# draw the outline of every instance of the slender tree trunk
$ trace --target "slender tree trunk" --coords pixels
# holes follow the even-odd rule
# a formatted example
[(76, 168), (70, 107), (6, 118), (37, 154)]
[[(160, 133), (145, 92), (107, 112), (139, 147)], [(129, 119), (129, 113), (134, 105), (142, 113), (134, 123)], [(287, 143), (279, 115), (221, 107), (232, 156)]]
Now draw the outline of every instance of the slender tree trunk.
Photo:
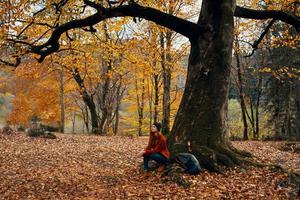
[(83, 117), (84, 115), (84, 123), (88, 134), (89, 133), (90, 133), (89, 123), (89, 119), (88, 108), (85, 104), (84, 109), (83, 115), (84, 113)]
[(256, 118), (255, 129), (256, 127), (255, 135), (254, 139), (258, 140), (259, 138), (259, 111), (260, 101), (261, 93), (262, 81), (262, 77), (260, 74), (258, 80), (257, 92), (256, 107), (255, 120)]
[(279, 80), (275, 79), (275, 103), (274, 107), (275, 107), (273, 118), (275, 119), (274, 122), (275, 133), (275, 137), (278, 138), (281, 136), (281, 128), (279, 120), (280, 110), (280, 105), (281, 107), (280, 100), (280, 95), (279, 97), (280, 85)]
[(213, 171), (219, 171), (218, 164), (223, 164), (229, 166), (233, 166), (240, 163), (237, 152), (230, 146), (225, 138), (228, 129), (226, 121), (227, 117), (228, 95), (229, 87), (230, 69), (232, 58), (233, 30), (234, 30), (233, 18), (233, 14), (235, 7), (235, 1), (229, 0), (216, 1), (208, 0), (203, 0), (201, 13), (198, 23), (206, 22), (211, 26), (211, 30), (207, 30), (204, 34), (201, 34), (197, 40), (191, 42), (191, 48), (186, 85), (182, 99), (169, 140), (169, 147), (173, 155), (179, 152), (187, 152), (189, 141), (193, 153), (199, 160), (200, 164), (206, 168)]
[(256, 121), (254, 115), (253, 100), (254, 99), (250, 98), (250, 110), (251, 116), (250, 116), (251, 118), (249, 120), (252, 128), (253, 138), (255, 138), (256, 134), (256, 129), (255, 125)]
[(73, 113), (72, 124), (72, 133), (75, 133), (75, 125), (76, 115), (77, 114)]
[(148, 80), (148, 85), (147, 83), (148, 89), (148, 97), (149, 113), (149, 130), (151, 130), (151, 126), (153, 123), (153, 113), (152, 108), (153, 96), (152, 98), (153, 94), (153, 91), (151, 85), (150, 87), (151, 79), (150, 77)]
[[(106, 51), (107, 51), (110, 58), (108, 61), (104, 61), (105, 71), (104, 78), (104, 82), (102, 88), (102, 95), (100, 99), (99, 100), (100, 108), (102, 115), (99, 124), (99, 132), (102, 136), (103, 135), (107, 134), (108, 129), (111, 125), (111, 118), (113, 110), (111, 105), (112, 105), (110, 101), (109, 100), (110, 95), (112, 95), (112, 89), (110, 89), (111, 83), (111, 73), (113, 65), (113, 54), (111, 50), (107, 48)], [(112, 44), (112, 40), (110, 34), (109, 36), (108, 28), (106, 22), (103, 23), (103, 28), (105, 35), (105, 39), (108, 43)]]
[(159, 103), (159, 76), (160, 75), (156, 74), (154, 76), (154, 115), (153, 120), (154, 122), (158, 122), (159, 120), (159, 107), (158, 109)]
[(109, 73), (110, 73), (112, 69), (112, 65), (111, 61), (110, 61), (107, 66), (107, 68), (105, 74), (105, 80), (102, 89), (102, 95), (100, 103), (100, 107), (102, 114), (99, 125), (99, 130), (101, 135), (105, 135), (106, 133), (105, 126), (105, 122), (107, 125), (107, 123), (109, 116), (111, 113), (109, 109), (109, 104), (112, 103), (108, 101), (108, 98), (110, 90), (109, 89), (111, 80), (110, 79)]
[(60, 79), (60, 102), (61, 114), (61, 118), (60, 122), (61, 126), (60, 128), (62, 133), (64, 133), (65, 125), (65, 112), (64, 95), (64, 73), (63, 68), (62, 66), (59, 73)]
[[(85, 123), (83, 123), (82, 126), (82, 132), (85, 133)], [(88, 131), (88, 133), (89, 133), (89, 132)]]
[(165, 135), (169, 135), (170, 129), (170, 101), (171, 81), (171, 67), (170, 65), (172, 60), (171, 55), (171, 39), (172, 33), (171, 31), (167, 31), (166, 36), (166, 46), (165, 53), (166, 55), (164, 65), (162, 65), (163, 69), (163, 90), (164, 88), (163, 95), (163, 112), (162, 129), (162, 133)]
[(79, 90), (84, 102), (88, 108), (90, 112), (92, 125), (92, 133), (96, 134), (99, 132), (98, 119), (96, 108), (92, 95), (89, 95), (84, 85), (84, 81), (81, 77), (79, 73), (78, 69), (74, 69), (72, 73), (73, 77), (77, 83), (80, 89)]
[(286, 123), (287, 129), (286, 127), (287, 131), (286, 130), (287, 134), (289, 140), (292, 140), (292, 115), (291, 117), (292, 113), (291, 103), (292, 97), (292, 88), (291, 83), (289, 83), (288, 90), (288, 95), (287, 116), (287, 125)]
[(117, 97), (116, 102), (115, 115), (115, 119), (114, 130), (113, 128), (114, 135), (117, 135), (118, 133), (119, 126), (120, 112), (119, 114), (120, 109), (121, 101), (124, 91), (125, 90), (121, 91), (122, 86), (122, 82), (120, 79), (120, 82), (118, 86), (116, 95)]
[(139, 91), (138, 89), (138, 85), (137, 80), (135, 81), (137, 102), (138, 110), (138, 135), (141, 136), (142, 136), (142, 131), (144, 116), (144, 109), (145, 93), (145, 82), (143, 77), (142, 82), (142, 90), (141, 97), (139, 96), (138, 91)]
[[(238, 78), (238, 82), (239, 94), (241, 110), (242, 114), (243, 126), (244, 127), (243, 132), (243, 138), (244, 140), (248, 140), (248, 127), (246, 115), (246, 106), (244, 97), (243, 84), (243, 80), (241, 70), (240, 60), (239, 57), (239, 53), (237, 53), (235, 54), (236, 58), (237, 66)], [(237, 42), (238, 44), (238, 41)]]
[(294, 96), (295, 100), (295, 109), (296, 107), (295, 120), (296, 127), (295, 134), (295, 138), (296, 140), (300, 140), (300, 86), (299, 82), (296, 82), (295, 85), (296, 85), (295, 88), (295, 94), (294, 92), (295, 98)]

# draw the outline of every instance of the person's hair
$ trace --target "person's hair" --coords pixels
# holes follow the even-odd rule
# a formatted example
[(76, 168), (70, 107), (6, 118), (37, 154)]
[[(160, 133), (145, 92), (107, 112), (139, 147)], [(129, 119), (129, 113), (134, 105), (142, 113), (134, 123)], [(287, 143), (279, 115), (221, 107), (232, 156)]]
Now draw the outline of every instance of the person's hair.
[(154, 132), (150, 131), (150, 134), (147, 148), (149, 148), (155, 145), (156, 141), (157, 140), (155, 135)]
[[(154, 146), (158, 139), (157, 135), (156, 137), (154, 133), (155, 132), (150, 131), (150, 135), (148, 145), (147, 147)], [(162, 130), (161, 129), (161, 124), (157, 122), (152, 124), (155, 125), (158, 131)]]
[(156, 122), (152, 124), (155, 125), (158, 131), (162, 130), (161, 129), (161, 123)]

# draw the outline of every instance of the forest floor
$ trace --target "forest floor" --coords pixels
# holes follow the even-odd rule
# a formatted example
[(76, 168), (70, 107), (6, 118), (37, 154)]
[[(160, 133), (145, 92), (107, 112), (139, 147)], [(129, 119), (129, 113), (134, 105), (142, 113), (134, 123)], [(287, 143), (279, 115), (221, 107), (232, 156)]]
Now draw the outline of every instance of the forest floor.
[[(297, 199), (296, 185), (291, 184), (287, 179), (288, 175), (282, 172), (277, 172), (268, 168), (247, 167), (227, 168), (223, 174), (204, 172), (196, 176), (183, 175), (184, 179), (191, 184), (187, 187), (180, 186), (166, 177), (160, 177), (155, 171), (146, 179), (142, 178), (143, 174), (140, 169), (142, 159), (136, 156), (147, 144), (147, 137), (136, 138), (122, 137), (111, 137), (80, 135), (58, 134), (56, 139), (30, 138), (23, 133), (8, 135), (0, 135), (0, 199), (104, 199), (213, 199)], [(291, 171), (300, 172), (300, 154), (281, 150), (282, 142), (266, 142), (250, 141), (248, 142), (232, 142), (235, 147), (251, 152), (256, 160), (263, 163), (278, 164)]]

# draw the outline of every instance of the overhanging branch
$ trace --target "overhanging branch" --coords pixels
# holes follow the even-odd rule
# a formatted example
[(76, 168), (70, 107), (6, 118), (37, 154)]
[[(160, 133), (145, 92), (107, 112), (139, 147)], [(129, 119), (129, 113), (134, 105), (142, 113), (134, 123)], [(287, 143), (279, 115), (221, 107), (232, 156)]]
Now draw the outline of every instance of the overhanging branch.
[(10, 62), (0, 59), (0, 63), (1, 63), (8, 66), (13, 67), (18, 67), (21, 62), (21, 58), (17, 57), (15, 63)]
[(255, 42), (251, 45), (253, 49), (251, 53), (252, 54), (250, 54), (244, 57), (249, 57), (253, 55), (254, 53), (258, 48), (258, 46), (261, 42), (272, 26), (275, 22), (277, 20), (273, 19), (269, 22), (269, 23), (267, 27), (265, 29), (260, 36), (258, 40), (254, 41)]
[[(96, 24), (102, 21), (110, 18), (121, 17), (127, 17), (125, 16), (142, 18), (156, 23), (157, 24), (170, 29), (187, 37), (191, 40), (198, 38), (200, 34), (204, 31), (208, 30), (208, 25), (196, 24), (191, 22), (166, 13), (160, 11), (156, 9), (139, 5), (135, 3), (131, 2), (127, 5), (121, 5), (116, 7), (106, 8), (101, 5), (88, 0), (84, 0), (84, 3), (88, 6), (92, 7), (98, 11), (95, 14), (90, 16), (83, 19), (75, 20), (71, 21), (56, 27), (48, 41), (42, 45), (36, 46), (32, 46), (31, 50), (32, 52), (40, 55), (39, 62), (42, 62), (46, 56), (58, 50), (60, 46), (58, 41), (63, 33), (76, 28), (92, 27)], [(282, 11), (255, 10), (241, 7), (237, 6), (234, 15), (237, 17), (249, 18), (254, 19), (267, 19), (280, 20), (293, 26), (298, 30), (300, 30), (300, 21), (298, 17), (288, 14)]]
[(95, 14), (83, 19), (75, 20), (68, 22), (55, 28), (50, 38), (47, 42), (42, 45), (37, 46), (33, 46), (31, 49), (32, 52), (40, 55), (39, 62), (42, 62), (46, 56), (51, 54), (59, 49), (59, 45), (58, 41), (62, 34), (72, 29), (86, 27), (91, 27), (96, 24), (106, 19), (118, 17), (124, 17), (128, 16), (133, 17), (137, 17), (149, 20), (155, 22), (155, 23), (168, 28), (185, 36), (192, 40), (198, 36), (202, 31), (206, 29), (206, 26), (201, 26), (191, 22), (166, 13), (160, 11), (153, 8), (148, 7), (144, 7), (134, 3), (132, 4), (119, 6), (114, 8), (105, 8), (99, 4), (97, 4), (87, 0), (83, 0), (87, 5), (93, 7), (98, 11)]
[(256, 10), (247, 8), (239, 7), (241, 6), (236, 6), (234, 16), (243, 18), (254, 19), (260, 19), (258, 20), (266, 19), (270, 19), (279, 20), (286, 23), (291, 25), (296, 28), (297, 31), (300, 31), (300, 21), (299, 17), (292, 15), (282, 11), (276, 10)]

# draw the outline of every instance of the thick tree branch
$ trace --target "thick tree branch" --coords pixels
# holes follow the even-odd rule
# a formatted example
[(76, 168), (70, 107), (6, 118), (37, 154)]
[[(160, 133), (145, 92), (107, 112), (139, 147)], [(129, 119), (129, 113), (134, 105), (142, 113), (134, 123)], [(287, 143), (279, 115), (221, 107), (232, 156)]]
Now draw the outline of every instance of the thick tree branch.
[(296, 28), (297, 31), (300, 31), (300, 21), (299, 17), (292, 15), (282, 11), (274, 10), (256, 10), (247, 8), (239, 7), (241, 6), (236, 6), (234, 16), (243, 18), (256, 19), (269, 19), (271, 18), (275, 20), (279, 20), (286, 23), (291, 25)]
[(91, 27), (96, 24), (104, 20), (109, 18), (130, 16), (143, 18), (175, 31), (187, 37), (192, 40), (198, 36), (202, 31), (206, 29), (206, 26), (201, 26), (186, 20), (177, 17), (169, 14), (164, 13), (158, 10), (148, 7), (144, 7), (134, 3), (135, 4), (124, 5), (113, 8), (105, 8), (99, 4), (94, 3), (90, 1), (84, 0), (87, 5), (92, 7), (96, 9), (97, 13), (86, 18), (77, 20), (74, 20), (59, 26), (55, 28), (49, 40), (45, 44), (37, 46), (32, 46), (32, 52), (41, 55), (39, 62), (42, 62), (46, 56), (58, 50), (59, 49), (59, 45), (58, 41), (62, 34), (72, 29), (86, 27)]
[[(68, 22), (55, 28), (51, 36), (47, 42), (42, 45), (36, 46), (32, 46), (32, 52), (40, 55), (39, 62), (42, 62), (46, 56), (58, 50), (59, 48), (59, 43), (58, 41), (62, 34), (69, 30), (77, 28), (92, 27), (96, 24), (106, 19), (117, 17), (127, 17), (125, 16), (142, 18), (156, 23), (157, 24), (163, 26), (183, 35), (187, 37), (191, 40), (198, 38), (202, 31), (208, 30), (208, 26), (196, 24), (191, 22), (166, 13), (160, 11), (156, 9), (148, 7), (144, 7), (132, 2), (127, 5), (122, 5), (115, 7), (110, 8), (106, 8), (101, 5), (88, 0), (84, 0), (84, 3), (88, 6), (92, 7), (98, 11), (95, 14), (90, 16), (83, 19), (75, 20)], [(298, 30), (300, 30), (300, 21), (298, 17), (294, 16), (281, 11), (262, 11), (245, 8), (237, 6), (234, 15), (237, 17), (249, 18), (254, 19), (267, 19), (271, 18), (275, 20), (280, 20), (284, 22), (292, 25)]]

